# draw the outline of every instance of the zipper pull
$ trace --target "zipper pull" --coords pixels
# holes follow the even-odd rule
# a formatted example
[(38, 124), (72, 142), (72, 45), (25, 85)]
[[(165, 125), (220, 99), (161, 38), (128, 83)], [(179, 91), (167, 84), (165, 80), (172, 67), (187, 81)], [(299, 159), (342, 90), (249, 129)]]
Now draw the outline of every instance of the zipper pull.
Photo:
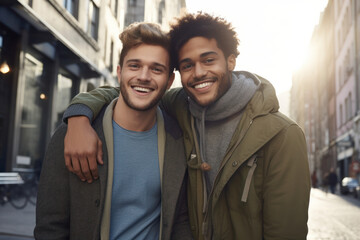
[(241, 200), (242, 202), (246, 202), (247, 200), (248, 195), (250, 186), (254, 171), (257, 166), (257, 160), (256, 155), (257, 154), (253, 155), (249, 161), (248, 160), (247, 166), (250, 167), (249, 172), (248, 170), (248, 175), (247, 175), (244, 188)]
[(257, 160), (256, 156), (257, 157), (256, 153), (255, 155), (254, 155), (249, 159), (251, 160), (248, 160), (247, 166), (250, 167), (252, 167), (255, 163), (256, 165)]

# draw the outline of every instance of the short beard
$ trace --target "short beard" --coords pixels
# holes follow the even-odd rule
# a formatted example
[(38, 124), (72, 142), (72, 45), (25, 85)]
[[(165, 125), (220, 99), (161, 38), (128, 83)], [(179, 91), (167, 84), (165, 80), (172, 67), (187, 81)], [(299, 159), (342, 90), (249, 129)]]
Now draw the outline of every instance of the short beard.
[[(216, 94), (216, 99), (212, 99), (214, 100), (210, 102), (205, 105), (201, 104), (193, 94), (189, 91), (187, 91), (187, 88), (184, 88), (185, 92), (187, 92), (187, 95), (200, 106), (204, 107), (208, 107), (215, 103), (218, 99), (219, 99), (228, 91), (232, 84), (231, 71), (226, 71), (228, 72), (223, 73), (220, 75), (220, 79), (217, 79), (217, 81), (220, 81), (224, 84), (220, 84), (218, 90)], [(202, 80), (200, 79), (201, 80), (196, 80), (198, 81)], [(227, 68), (227, 63), (226, 66)], [(228, 84), (225, 84), (226, 83)]]
[(131, 101), (129, 97), (128, 92), (124, 89), (126, 89), (122, 81), (120, 81), (120, 94), (122, 97), (126, 105), (132, 109), (137, 111), (141, 111), (144, 112), (149, 110), (153, 108), (158, 104), (165, 92), (167, 88), (166, 84), (162, 89), (161, 88), (157, 96), (148, 104), (143, 107), (138, 107), (134, 104)]

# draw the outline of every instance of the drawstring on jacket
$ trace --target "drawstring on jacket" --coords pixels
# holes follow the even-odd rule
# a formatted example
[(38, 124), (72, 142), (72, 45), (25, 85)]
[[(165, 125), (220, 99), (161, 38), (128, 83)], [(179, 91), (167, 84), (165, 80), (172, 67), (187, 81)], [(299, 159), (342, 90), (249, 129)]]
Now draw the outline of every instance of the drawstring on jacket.
[(208, 171), (212, 168), (211, 167), (207, 162), (206, 159), (206, 155), (205, 151), (206, 147), (205, 126), (205, 118), (206, 108), (203, 108), (201, 114), (201, 116), (199, 130), (200, 147), (200, 154), (202, 162), (201, 166), (200, 167), (202, 171)]

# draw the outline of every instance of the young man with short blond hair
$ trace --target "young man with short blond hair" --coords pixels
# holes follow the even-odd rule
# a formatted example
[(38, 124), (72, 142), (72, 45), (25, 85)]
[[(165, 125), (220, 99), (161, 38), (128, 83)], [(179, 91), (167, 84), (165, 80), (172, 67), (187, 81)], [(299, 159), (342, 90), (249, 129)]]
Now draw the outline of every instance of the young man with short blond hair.
[(174, 77), (169, 51), (169, 38), (157, 25), (149, 23), (139, 23), (128, 26), (120, 36), (123, 46), (117, 73), (121, 88), (119, 96), (106, 106), (95, 119), (92, 127), (100, 137), (102, 143), (103, 163), (98, 170), (98, 180), (91, 184), (85, 183), (66, 170), (63, 150), (66, 126), (62, 125), (55, 133), (48, 147), (41, 174), (36, 213), (36, 226), (34, 232), (36, 239), (139, 239), (147, 240), (170, 239), (192, 239), (188, 222), (185, 185), (184, 181), (186, 167), (182, 134), (176, 122), (158, 108), (158, 103), (164, 93), (172, 84)]

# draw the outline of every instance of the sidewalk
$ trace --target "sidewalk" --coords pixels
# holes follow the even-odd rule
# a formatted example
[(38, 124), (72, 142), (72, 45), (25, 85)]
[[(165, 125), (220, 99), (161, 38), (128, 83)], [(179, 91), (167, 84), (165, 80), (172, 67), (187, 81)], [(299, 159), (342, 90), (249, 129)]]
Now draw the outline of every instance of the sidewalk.
[(23, 209), (19, 210), (14, 208), (8, 203), (4, 205), (0, 206), (0, 240), (26, 240), (33, 239), (33, 230), (35, 226), (35, 206), (28, 202), (27, 206)]
[(340, 198), (352, 204), (359, 206), (360, 204), (360, 199), (358, 199), (354, 198), (351, 194), (344, 195), (340, 194), (338, 187), (337, 188), (334, 194), (328, 191), (328, 192), (321, 188), (311, 188), (311, 197), (315, 197), (325, 199), (333, 199)]

